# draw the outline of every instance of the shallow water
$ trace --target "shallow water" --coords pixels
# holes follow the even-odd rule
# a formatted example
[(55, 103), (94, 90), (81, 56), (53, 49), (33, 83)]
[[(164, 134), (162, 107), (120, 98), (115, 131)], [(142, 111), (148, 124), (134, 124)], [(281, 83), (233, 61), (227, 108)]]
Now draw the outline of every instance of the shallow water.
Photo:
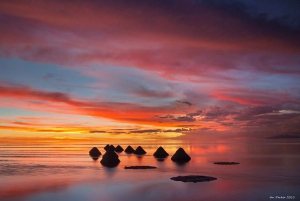
[[(94, 146), (98, 147), (102, 154), (105, 152), (103, 148), (107, 143), (93, 143), (55, 144), (43, 143), (32, 145), (26, 145), (0, 144), (0, 200), (46, 200), (69, 200), (134, 201), (146, 201), (150, 200), (163, 201), (174, 201), (185, 200), (189, 201), (208, 200), (281, 200), (291, 198), (295, 200), (300, 200), (300, 140), (262, 140), (260, 141), (224, 141), (188, 142), (168, 141), (143, 143), (142, 147), (147, 151), (146, 155), (140, 157), (122, 152), (119, 156), (121, 162), (116, 168), (105, 168), (100, 163), (101, 157), (97, 160), (93, 160), (88, 154), (89, 150)], [(191, 161), (183, 165), (179, 165), (171, 161), (170, 156), (163, 161), (156, 160), (152, 155), (161, 144), (170, 155), (171, 155), (180, 147), (184, 148), (187, 153), (192, 157)], [(180, 175), (200, 175), (216, 177), (216, 181), (195, 183), (187, 183), (171, 180), (169, 178)], [(156, 166), (158, 169), (138, 170), (125, 170), (124, 166), (145, 165)], [(214, 165), (215, 161), (232, 161), (239, 162), (239, 165)], [(133, 148), (138, 147), (139, 143), (132, 143)], [(127, 147), (128, 143), (120, 144), (123, 148)]]

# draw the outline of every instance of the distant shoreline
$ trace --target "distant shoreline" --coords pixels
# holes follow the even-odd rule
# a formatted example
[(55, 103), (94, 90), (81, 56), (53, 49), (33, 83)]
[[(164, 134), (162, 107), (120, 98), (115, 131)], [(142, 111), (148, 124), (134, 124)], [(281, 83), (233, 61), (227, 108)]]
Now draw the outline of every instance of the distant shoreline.
[(265, 139), (299, 139), (300, 137), (300, 136), (294, 135), (282, 134), (281, 135), (271, 136), (273, 137), (268, 137)]

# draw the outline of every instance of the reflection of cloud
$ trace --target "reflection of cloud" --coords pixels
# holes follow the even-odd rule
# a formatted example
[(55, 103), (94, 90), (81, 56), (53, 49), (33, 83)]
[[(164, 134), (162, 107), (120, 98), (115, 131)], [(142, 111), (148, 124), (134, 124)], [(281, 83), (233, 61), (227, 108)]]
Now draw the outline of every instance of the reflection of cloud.
[(66, 188), (74, 183), (74, 181), (66, 178), (57, 180), (55, 179), (48, 179), (46, 178), (42, 181), (31, 179), (26, 180), (28, 181), (22, 181), (22, 183), (15, 183), (15, 182), (11, 184), (7, 183), (6, 185), (2, 185), (1, 188), (0, 194), (0, 198), (7, 199), (7, 198), (12, 199), (19, 199), (23, 197), (32, 195), (37, 193), (41, 193), (47, 191), (59, 191)]

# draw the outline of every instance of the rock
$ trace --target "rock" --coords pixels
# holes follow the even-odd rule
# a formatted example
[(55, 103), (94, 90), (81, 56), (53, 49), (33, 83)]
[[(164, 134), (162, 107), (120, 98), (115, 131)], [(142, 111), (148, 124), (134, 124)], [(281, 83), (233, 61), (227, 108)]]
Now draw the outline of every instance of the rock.
[(158, 167), (152, 166), (125, 166), (124, 170), (125, 169), (155, 169)]
[(114, 151), (115, 149), (116, 148), (112, 145), (107, 144), (104, 148), (107, 152), (109, 148), (110, 149)]
[(116, 152), (122, 152), (124, 150), (119, 144), (115, 149)]
[(140, 146), (138, 146), (136, 150), (135, 149), (134, 154), (141, 155), (146, 154), (146, 151)]
[(104, 147), (105, 152), (106, 150), (107, 152), (107, 148), (111, 146), (108, 144)]
[(95, 157), (102, 155), (101, 154), (101, 153), (98, 149), (97, 147), (93, 147), (89, 152), (89, 155)]
[(191, 157), (185, 152), (183, 148), (179, 148), (171, 158), (172, 161), (181, 163), (190, 161), (191, 159)]
[(170, 179), (175, 181), (190, 182), (196, 183), (199, 182), (207, 182), (215, 180), (217, 180), (217, 178), (208, 176), (192, 175), (188, 175), (190, 176), (179, 176), (170, 178)]
[(135, 150), (129, 145), (125, 150), (126, 153), (134, 153)]
[(168, 156), (169, 154), (160, 146), (153, 155), (154, 156), (158, 158), (163, 158)]
[(115, 153), (112, 149), (108, 149), (106, 153), (103, 156), (101, 161), (99, 162), (104, 166), (109, 167), (113, 167), (117, 166), (120, 162), (118, 155), (118, 154)]
[(240, 163), (236, 162), (214, 162), (214, 164), (221, 165), (236, 165)]

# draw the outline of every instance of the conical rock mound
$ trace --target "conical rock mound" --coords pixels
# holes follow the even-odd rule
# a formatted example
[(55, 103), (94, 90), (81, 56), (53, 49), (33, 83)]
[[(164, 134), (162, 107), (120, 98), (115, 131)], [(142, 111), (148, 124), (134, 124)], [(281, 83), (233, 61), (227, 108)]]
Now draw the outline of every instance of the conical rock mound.
[(138, 146), (136, 150), (135, 149), (134, 154), (141, 155), (146, 154), (146, 151), (140, 146)]
[(105, 151), (107, 151), (107, 150), (110, 146), (108, 143), (104, 148)]
[(125, 150), (126, 153), (134, 153), (135, 150), (129, 145)]
[(116, 152), (122, 152), (124, 150), (119, 144), (115, 149)]
[(191, 158), (186, 152), (185, 152), (183, 148), (179, 148), (171, 158), (172, 161), (177, 162), (187, 162), (192, 159)]
[(114, 152), (115, 148), (113, 145), (112, 145), (107, 144), (104, 148), (106, 150), (104, 151), (113, 150)]
[(110, 148), (103, 156), (101, 161), (99, 162), (104, 166), (109, 167), (113, 167), (117, 166), (120, 162), (118, 155), (112, 150)]
[(154, 156), (159, 158), (163, 158), (168, 156), (169, 154), (161, 147), (159, 147), (153, 155)]
[(89, 152), (89, 155), (92, 156), (100, 156), (101, 154), (101, 153), (98, 149), (97, 147), (93, 147)]

